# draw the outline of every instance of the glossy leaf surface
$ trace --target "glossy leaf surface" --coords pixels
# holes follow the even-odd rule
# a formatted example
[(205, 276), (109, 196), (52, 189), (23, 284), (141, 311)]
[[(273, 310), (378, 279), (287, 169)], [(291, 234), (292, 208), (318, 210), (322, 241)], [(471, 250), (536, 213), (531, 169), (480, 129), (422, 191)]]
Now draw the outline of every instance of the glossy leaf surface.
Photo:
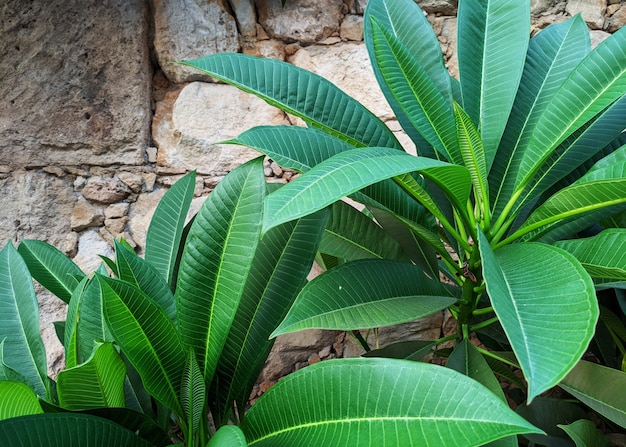
[(572, 369), (585, 351), (593, 335), (599, 312), (592, 280), (580, 264), (571, 254), (552, 246), (536, 243), (513, 244), (493, 252), (481, 231), (479, 235), (479, 244), (483, 265), (483, 275), (491, 302), (529, 384), (528, 401), (556, 384)]
[(272, 335), (276, 336), (281, 334), (312, 328), (351, 330), (388, 326), (414, 320), (445, 308), (454, 303), (456, 299), (449, 296), (439, 282), (428, 278), (420, 268), (411, 264), (380, 260), (362, 260), (345, 264), (328, 271), (311, 281), (301, 292), (285, 319)]
[(417, 445), (476, 446), (511, 434), (540, 431), (515, 414), (500, 400), (480, 384), (454, 371), (433, 365), (402, 360), (353, 358), (327, 361), (312, 365), (284, 378), (263, 395), (251, 409), (242, 428), (250, 446), (346, 446)]
[(42, 413), (43, 411), (37, 397), (32, 390), (26, 384), (18, 382), (12, 382), (4, 380), (0, 382), (0, 420), (3, 420), (15, 417)]

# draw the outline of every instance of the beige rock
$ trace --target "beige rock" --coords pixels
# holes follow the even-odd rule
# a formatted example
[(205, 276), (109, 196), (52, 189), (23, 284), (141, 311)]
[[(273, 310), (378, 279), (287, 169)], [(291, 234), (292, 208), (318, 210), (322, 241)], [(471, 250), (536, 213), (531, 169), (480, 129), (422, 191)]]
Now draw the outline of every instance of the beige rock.
[(253, 56), (271, 58), (285, 61), (286, 56), (284, 43), (275, 39), (269, 39), (267, 40), (262, 40), (254, 42), (250, 47), (244, 48), (244, 53), (249, 54)]
[(566, 12), (572, 16), (581, 12), (583, 18), (590, 28), (595, 29), (602, 29), (604, 24), (604, 16), (607, 6), (607, 0), (568, 0), (566, 7)]
[(121, 202), (123, 203), (115, 203), (110, 205), (104, 209), (104, 217), (107, 219), (112, 219), (119, 218), (123, 217), (127, 215), (130, 207), (130, 203)]
[(604, 31), (598, 30), (591, 30), (590, 33), (591, 47), (594, 48), (610, 36), (611, 34), (608, 33)]
[(347, 15), (342, 22), (340, 30), (340, 35), (342, 40), (359, 41), (363, 41), (363, 16), (357, 15)]
[(118, 218), (111, 218), (105, 219), (104, 223), (107, 230), (115, 237), (116, 237), (123, 233), (129, 218), (125, 216)]
[(187, 171), (196, 169), (199, 174), (209, 174), (229, 172), (237, 166), (259, 155), (257, 152), (240, 146), (215, 144), (235, 137), (248, 128), (259, 125), (283, 124), (284, 114), (261, 100), (234, 87), (225, 85), (194, 82), (184, 87), (169, 110), (172, 100), (157, 105), (157, 116), (153, 133), (154, 140), (158, 148), (158, 166), (168, 168), (173, 167)]
[(427, 13), (439, 13), (443, 14), (452, 15), (456, 14), (457, 1), (451, 0), (417, 0), (418, 5)]
[(237, 25), (234, 18), (227, 12), (227, 7), (223, 0), (155, 0), (153, 4), (154, 10), (154, 46), (161, 69), (170, 80), (177, 83), (189, 82), (195, 80), (210, 80), (207, 76), (191, 68), (175, 64), (171, 62), (195, 59), (206, 55), (224, 52), (237, 52), (239, 48)]
[(87, 0), (75, 3), (62, 0), (39, 1), (4, 0), (0, 9), (0, 85), (0, 164), (35, 167), (85, 164), (140, 163), (148, 140), (150, 113), (149, 83), (150, 77), (149, 51), (147, 43), (148, 18), (146, 2), (141, 0), (113, 1)]
[(141, 192), (143, 184), (143, 180), (142, 175), (129, 172), (120, 172), (116, 175), (132, 192), (137, 193)]
[(618, 30), (626, 24), (626, 5), (612, 5), (619, 7), (613, 13), (607, 22), (606, 31), (612, 33)]
[(114, 254), (113, 250), (109, 244), (105, 241), (96, 229), (89, 229), (79, 234), (78, 249), (78, 254), (72, 259), (86, 274), (95, 271), (102, 262), (99, 255), (107, 256), (112, 258)]
[(71, 218), (71, 229), (74, 231), (81, 231), (87, 228), (101, 226), (104, 221), (104, 215), (101, 209), (95, 207), (82, 197), (80, 197), (74, 207)]
[(314, 43), (322, 40), (338, 32), (342, 16), (343, 0), (289, 0), (283, 8), (280, 0), (256, 0), (259, 22), (269, 36), (287, 42)]
[(85, 198), (93, 202), (104, 204), (108, 204), (120, 201), (127, 197), (130, 193), (129, 189), (117, 178), (105, 178), (97, 176), (89, 178), (82, 189), (82, 193)]

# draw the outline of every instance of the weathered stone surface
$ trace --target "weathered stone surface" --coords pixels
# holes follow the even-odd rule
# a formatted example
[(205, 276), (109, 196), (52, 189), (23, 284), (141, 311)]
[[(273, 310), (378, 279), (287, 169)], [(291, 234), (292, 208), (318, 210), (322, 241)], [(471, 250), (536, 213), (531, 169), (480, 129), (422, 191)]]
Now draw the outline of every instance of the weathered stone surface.
[(142, 175), (129, 172), (120, 172), (116, 175), (132, 192), (137, 193), (141, 192), (143, 184), (143, 180)]
[(124, 199), (130, 194), (130, 190), (117, 178), (104, 178), (97, 176), (89, 178), (82, 189), (82, 193), (85, 198), (96, 203), (107, 204), (115, 203)]
[(178, 96), (170, 95), (158, 105), (154, 122), (153, 137), (158, 149), (158, 166), (189, 170), (197, 169), (200, 174), (210, 174), (218, 172), (228, 172), (242, 163), (260, 154), (244, 147), (229, 145), (219, 145), (214, 143), (233, 138), (248, 128), (259, 125), (283, 124), (284, 114), (253, 95), (242, 92), (233, 86), (195, 82), (184, 87)]
[(285, 45), (283, 42), (275, 39), (269, 39), (267, 40), (263, 40), (257, 41), (248, 46), (244, 47), (243, 52), (253, 56), (271, 58), (284, 61), (286, 56)]
[(393, 118), (393, 114), (382, 93), (374, 76), (364, 43), (357, 43), (347, 42), (328, 47), (312, 46), (302, 48), (290, 58), (289, 62), (318, 74), (329, 80), (364, 105), (381, 119), (386, 120)]
[(248, 41), (256, 39), (256, 30), (257, 20), (255, 7), (252, 0), (228, 0), (234, 12), (239, 31), (244, 40)]
[(436, 13), (449, 14), (451, 15), (456, 13), (457, 5), (457, 0), (416, 0), (417, 4), (427, 13)]
[(74, 231), (80, 231), (90, 227), (101, 226), (104, 221), (104, 215), (101, 209), (95, 207), (85, 199), (80, 197), (74, 207), (71, 218), (71, 229)]
[(616, 9), (606, 23), (606, 32), (612, 33), (616, 31), (625, 25), (626, 25), (626, 5), (612, 5), (614, 6), (618, 6), (618, 9)]
[(342, 22), (340, 29), (340, 36), (342, 40), (359, 41), (363, 41), (363, 16), (359, 15), (347, 15)]
[(606, 32), (599, 30), (591, 30), (590, 33), (590, 38), (592, 50), (594, 48), (610, 36), (610, 34)]
[(289, 0), (283, 8), (280, 0), (257, 0), (257, 8), (259, 16), (259, 22), (269, 36), (288, 42), (314, 43), (322, 40), (339, 31), (340, 23), (342, 16), (343, 0)]
[(123, 163), (136, 164), (142, 162), (148, 139), (150, 112), (149, 87), (150, 71), (147, 40), (147, 10), (145, 0), (87, 0), (83, 2), (68, 2), (64, 0), (4, 0), (0, 12), (0, 110), (0, 163), (15, 166), (32, 166)]
[(71, 232), (71, 215), (78, 196), (73, 191), (72, 185), (55, 176), (35, 171), (15, 171), (0, 180), (0, 246), (4, 246), (8, 240), (37, 239), (45, 240), (59, 248), (64, 242), (67, 234)]
[(90, 273), (96, 270), (102, 262), (99, 255), (101, 255), (113, 258), (114, 254), (113, 250), (109, 244), (102, 238), (97, 229), (88, 229), (79, 235), (77, 255), (72, 260), (86, 273)]
[(237, 26), (234, 18), (228, 13), (225, 5), (222, 0), (157, 0), (153, 1), (155, 26), (154, 46), (161, 69), (172, 82), (181, 83), (196, 80), (208, 80), (208, 77), (191, 68), (171, 63), (178, 61), (195, 59), (206, 55), (224, 52), (237, 52), (239, 48)]
[(604, 24), (604, 16), (607, 6), (607, 0), (568, 0), (566, 7), (567, 14), (573, 15), (581, 13), (583, 18), (590, 28), (595, 29), (602, 29)]

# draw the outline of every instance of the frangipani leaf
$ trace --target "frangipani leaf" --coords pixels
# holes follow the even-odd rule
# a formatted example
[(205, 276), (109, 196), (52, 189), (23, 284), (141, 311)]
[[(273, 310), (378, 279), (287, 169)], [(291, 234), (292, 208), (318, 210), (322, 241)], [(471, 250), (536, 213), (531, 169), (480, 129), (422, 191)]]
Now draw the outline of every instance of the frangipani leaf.
[(4, 447), (30, 447), (34, 446), (43, 447), (153, 447), (153, 445), (129, 430), (109, 420), (87, 414), (75, 413), (50, 413), (18, 417), (0, 422), (0, 444)]
[(581, 360), (561, 382), (559, 386), (591, 408), (620, 426), (626, 429), (626, 395), (623, 391), (626, 387), (626, 373), (590, 362)]
[(3, 345), (3, 362), (10, 368), (23, 376), (35, 393), (42, 398), (48, 397), (47, 382), (47, 364), (45, 347), (40, 334), (39, 309), (31, 276), (27, 267), (12, 242), (8, 242), (0, 252), (0, 341)]
[(257, 158), (238, 167), (222, 180), (209, 196), (197, 214), (188, 236), (184, 252), (180, 264), (176, 294), (179, 332), (186, 348), (193, 348), (206, 382), (210, 383), (237, 311), (258, 243), (261, 226), (263, 201), (266, 189), (261, 158)]
[(314, 279), (305, 286), (297, 298), (285, 319), (274, 332), (272, 336), (313, 328), (351, 330), (388, 326), (415, 320), (443, 309), (456, 302), (456, 299), (449, 296), (439, 282), (427, 277), (421, 268), (411, 264), (382, 260), (361, 260), (344, 264), (328, 271)]
[(183, 414), (179, 398), (183, 370), (186, 359), (186, 355), (179, 335), (176, 328), (163, 309), (146, 295), (130, 283), (97, 275), (96, 277), (102, 291), (103, 316), (115, 340), (141, 377), (144, 387), (152, 396), (179, 416)]
[[(268, 58), (258, 58), (242, 54), (225, 54), (221, 53), (181, 63), (195, 68), (244, 91), (258, 96), (269, 104), (304, 120), (309, 126), (318, 128), (354, 146), (380, 146), (401, 149), (401, 145), (387, 126), (371, 112), (358, 102), (346, 94), (329, 81), (315, 74), (288, 63)], [(287, 82), (298, 87), (290, 89), (284, 88)]]
[(592, 421), (583, 419), (567, 425), (559, 425), (557, 426), (566, 432), (575, 443), (577, 447), (609, 447), (609, 440), (596, 426)]
[(44, 413), (38, 399), (33, 390), (23, 383), (7, 381), (0, 381), (0, 420), (3, 420), (20, 416)]
[(187, 359), (181, 381), (181, 403), (187, 425), (189, 436), (195, 436), (200, 426), (200, 422), (206, 403), (207, 398), (205, 381), (196, 359), (193, 349), (189, 349), (189, 353)]
[(490, 168), (512, 107), (523, 70), (524, 58), (528, 45), (530, 29), (530, 0), (513, 1), (503, 0), (464, 0), (459, 3), (458, 20), (458, 47), (459, 73), (463, 98), (463, 107), (479, 130), (484, 145), (487, 167)]
[(590, 343), (599, 315), (598, 305), (592, 280), (574, 256), (559, 248), (539, 243), (523, 243), (510, 245), (493, 252), (485, 236), (479, 231), (479, 247), (482, 259), (482, 270), (491, 303), (509, 340), (528, 382), (528, 401), (555, 385), (574, 367)]
[(18, 247), (18, 251), (26, 263), (33, 278), (49, 291), (66, 303), (68, 303), (74, 289), (85, 275), (79, 267), (64, 254), (53, 246), (45, 242), (36, 240), (23, 240)]
[(410, 172), (416, 171), (446, 188), (447, 191), (461, 203), (465, 203), (469, 194), (470, 185), (469, 174), (465, 168), (422, 157), (415, 157), (389, 148), (363, 148), (342, 152), (327, 160), (268, 196), (265, 206), (264, 223), (264, 231), (279, 224), (306, 215), (323, 208), (340, 199), (376, 182)]
[(105, 407), (125, 407), (124, 390), (124, 380), (126, 376), (126, 367), (123, 361), (119, 356), (112, 343), (98, 343), (91, 357), (85, 363), (62, 371), (58, 374), (57, 383), (57, 389), (59, 405), (68, 410), (81, 410)]
[(559, 247), (573, 254), (580, 262), (594, 280), (599, 280), (601, 284), (604, 280), (619, 281), (626, 281), (626, 229), (619, 229), (607, 229), (595, 236), (588, 238), (555, 242), (555, 246)]
[(145, 260), (154, 267), (166, 282), (173, 288), (174, 273), (176, 261), (179, 253), (183, 230), (195, 188), (195, 171), (192, 171), (176, 182), (165, 194), (157, 206), (151, 220), (146, 234), (145, 251)]
[(308, 367), (289, 375), (277, 383), (256, 402), (248, 413), (242, 427), (250, 446), (266, 447), (319, 446), (395, 446), (414, 445), (477, 446), (505, 436), (526, 432), (542, 433), (511, 410), (508, 406), (477, 382), (449, 369), (429, 364), (402, 360), (369, 358), (352, 358), (325, 361)]
[(237, 425), (224, 425), (218, 429), (216, 433), (212, 437), (206, 447), (248, 447), (243, 431)]

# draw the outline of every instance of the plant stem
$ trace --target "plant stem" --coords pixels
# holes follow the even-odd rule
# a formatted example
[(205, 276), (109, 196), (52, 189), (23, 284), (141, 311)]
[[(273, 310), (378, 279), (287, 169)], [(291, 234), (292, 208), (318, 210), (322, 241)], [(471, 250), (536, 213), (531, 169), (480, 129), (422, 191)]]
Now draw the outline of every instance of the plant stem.
[(494, 317), (489, 319), (470, 327), (470, 330), (473, 331), (479, 330), (490, 325), (495, 323), (499, 321), (499, 317)]
[(480, 309), (476, 309), (473, 311), (473, 315), (476, 316), (484, 315), (489, 313), (493, 313), (494, 311), (493, 307), (489, 306), (489, 307), (482, 308)]
[(367, 342), (363, 337), (359, 330), (354, 330), (350, 332), (356, 339), (361, 346), (366, 352), (370, 352), (372, 350), (371, 349)]
[(483, 348), (476, 346), (477, 350), (483, 355), (493, 358), (503, 363), (516, 368), (520, 368), (520, 365), (513, 362), (494, 353)]

